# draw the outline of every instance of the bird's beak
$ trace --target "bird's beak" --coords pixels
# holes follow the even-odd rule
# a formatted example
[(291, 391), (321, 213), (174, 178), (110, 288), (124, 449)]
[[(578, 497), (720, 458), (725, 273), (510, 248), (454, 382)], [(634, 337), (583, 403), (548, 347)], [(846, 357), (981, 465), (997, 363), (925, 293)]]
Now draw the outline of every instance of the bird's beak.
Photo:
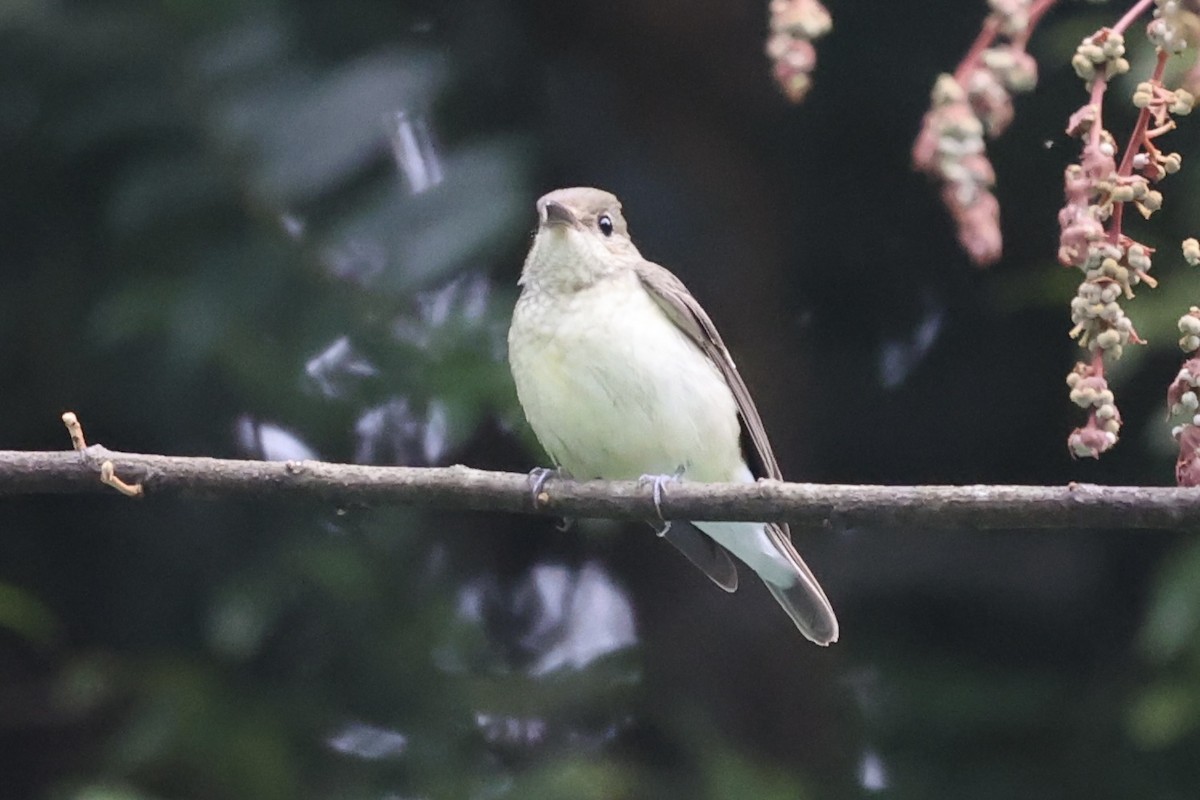
[(575, 215), (564, 205), (551, 199), (542, 203), (540, 209), (540, 222), (542, 227), (561, 225), (572, 227), (576, 226), (577, 222)]

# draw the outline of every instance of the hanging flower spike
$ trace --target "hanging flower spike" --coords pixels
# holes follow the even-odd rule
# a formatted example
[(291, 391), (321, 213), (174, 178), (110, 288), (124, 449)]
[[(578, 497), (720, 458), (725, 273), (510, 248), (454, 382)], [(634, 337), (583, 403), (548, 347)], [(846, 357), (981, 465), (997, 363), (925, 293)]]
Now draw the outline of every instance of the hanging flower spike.
[(773, 63), (773, 73), (777, 83), (791, 102), (798, 103), (804, 99), (812, 84), (811, 74), (816, 64), (816, 50), (811, 42), (829, 32), (832, 26), (831, 16), (818, 0), (771, 0), (769, 5), (770, 33), (765, 50)]

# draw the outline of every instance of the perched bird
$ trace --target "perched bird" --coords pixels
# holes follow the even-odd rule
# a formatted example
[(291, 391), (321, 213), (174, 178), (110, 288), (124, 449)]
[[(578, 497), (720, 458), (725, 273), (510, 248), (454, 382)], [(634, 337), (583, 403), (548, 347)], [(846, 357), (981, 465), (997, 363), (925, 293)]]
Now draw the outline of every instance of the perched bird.
[[(782, 478), (756, 407), (712, 321), (680, 280), (665, 268), (644, 259), (632, 241), (617, 197), (596, 188), (565, 188), (546, 194), (537, 203), (539, 224), (519, 281), (522, 288), (508, 335), (509, 359), (520, 403), (532, 429), (557, 468), (578, 479), (655, 479), (656, 496), (667, 476), (705, 482), (753, 482), (757, 477)], [(786, 525), (697, 521), (693, 524), (710, 539), (683, 525), (668, 528), (666, 536), (723, 589), (735, 591), (738, 577), (729, 552), (756, 572), (804, 635), (816, 644), (827, 645), (838, 639), (838, 623), (825, 593), (794, 547)]]

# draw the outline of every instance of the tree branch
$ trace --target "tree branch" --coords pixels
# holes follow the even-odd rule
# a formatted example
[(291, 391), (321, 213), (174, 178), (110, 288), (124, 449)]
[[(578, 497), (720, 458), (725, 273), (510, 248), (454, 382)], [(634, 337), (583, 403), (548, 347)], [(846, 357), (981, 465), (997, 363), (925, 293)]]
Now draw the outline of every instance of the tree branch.
[[(576, 481), (551, 478), (534, 504), (526, 474), (483, 471), (462, 466), (435, 468), (361, 466), (310, 461), (269, 462), (119, 453), (94, 445), (78, 452), (0, 451), (0, 496), (114, 491), (101, 482), (100, 470), (107, 461), (122, 481), (142, 487), (147, 498), (187, 495), (199, 496), (312, 497), (336, 503), (398, 504), (440, 509), (528, 513), (557, 516), (647, 520), (656, 517), (650, 486), (631, 481)], [(1124, 528), (1175, 529), (1200, 527), (1200, 491), (1174, 488), (1073, 485), (1062, 487), (1016, 486), (927, 486), (923, 487), (828, 485), (763, 481), (753, 484), (705, 484), (684, 482), (668, 486), (662, 505), (667, 518), (719, 520), (786, 520), (800, 527), (870, 527), (1001, 529)]]

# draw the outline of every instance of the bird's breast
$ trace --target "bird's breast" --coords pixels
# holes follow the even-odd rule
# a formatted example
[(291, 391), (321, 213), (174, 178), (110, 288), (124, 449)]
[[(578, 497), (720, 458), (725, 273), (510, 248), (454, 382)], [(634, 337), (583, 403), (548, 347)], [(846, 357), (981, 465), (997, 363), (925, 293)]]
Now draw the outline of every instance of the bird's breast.
[(710, 481), (739, 479), (744, 470), (739, 441), (740, 428), (732, 393), (714, 364), (670, 321), (631, 270), (564, 296), (526, 290), (517, 305), (509, 338), (510, 359), (519, 398), (530, 424), (552, 458), (577, 477), (634, 478), (642, 474), (667, 474), (683, 466), (687, 479)]

